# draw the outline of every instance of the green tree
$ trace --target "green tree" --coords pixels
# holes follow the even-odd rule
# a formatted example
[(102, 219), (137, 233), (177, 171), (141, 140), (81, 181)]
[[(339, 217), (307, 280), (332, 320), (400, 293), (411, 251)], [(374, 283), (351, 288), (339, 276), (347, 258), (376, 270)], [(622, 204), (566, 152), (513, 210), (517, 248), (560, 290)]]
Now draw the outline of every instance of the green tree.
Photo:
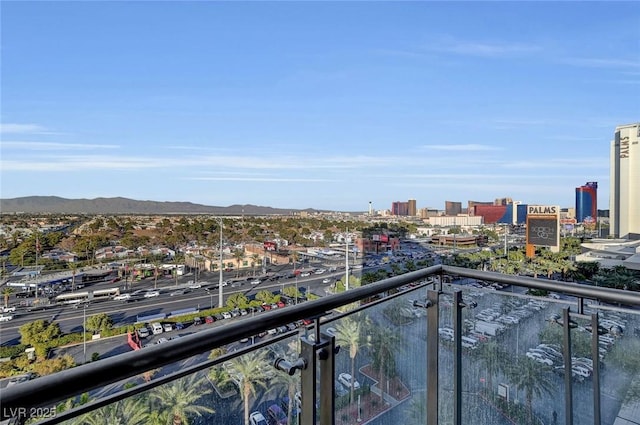
[(113, 324), (113, 319), (105, 313), (101, 313), (87, 317), (86, 322), (86, 329), (92, 332), (103, 331), (110, 330)]
[(256, 300), (261, 302), (262, 303), (271, 304), (274, 298), (274, 297), (273, 293), (267, 290), (262, 290), (257, 293), (255, 298)]
[(257, 264), (258, 266), (260, 257), (259, 256), (257, 253), (253, 253), (251, 257), (251, 265), (253, 270), (253, 274), (255, 277), (256, 271), (256, 266)]
[(72, 421), (72, 424), (77, 425), (145, 425), (149, 424), (149, 414), (146, 401), (143, 397), (130, 397), (95, 410), (90, 413), (81, 416)]
[(241, 265), (241, 263), (244, 258), (244, 250), (242, 249), (238, 249), (234, 250), (232, 255), (237, 264), (237, 268), (236, 277), (239, 277)]
[(228, 297), (226, 304), (230, 307), (233, 308), (240, 308), (245, 306), (248, 305), (248, 300), (247, 296), (242, 293), (234, 293)]
[(10, 295), (15, 292), (13, 288), (9, 286), (5, 286), (2, 290), (2, 295), (4, 298), (4, 307), (7, 308), (8, 306)]
[(533, 397), (539, 397), (546, 393), (550, 395), (554, 388), (554, 384), (549, 373), (548, 368), (540, 367), (540, 364), (524, 356), (520, 356), (510, 363), (511, 367), (507, 370), (510, 381), (520, 389), (524, 390), (529, 418), (529, 423), (533, 423)]
[(283, 388), (286, 393), (288, 400), (287, 411), (288, 419), (287, 424), (293, 424), (293, 410), (294, 405), (295, 395), (300, 384), (300, 377), (296, 375), (290, 375), (287, 373), (278, 370), (273, 380), (271, 381), (271, 385), (279, 386)]
[(50, 345), (60, 334), (60, 329), (58, 323), (50, 323), (44, 320), (38, 320), (24, 324), (18, 329), (21, 336), (21, 343), (25, 345), (30, 345), (36, 349), (36, 354), (38, 358), (45, 358)]
[(159, 410), (168, 412), (169, 423), (175, 425), (185, 425), (189, 424), (189, 417), (194, 416), (202, 416), (203, 413), (214, 413), (214, 409), (196, 403), (204, 396), (210, 394), (212, 390), (208, 387), (208, 383), (205, 377), (199, 377), (197, 373), (160, 386), (155, 388), (150, 394), (152, 405), (158, 406)]
[(162, 262), (158, 259), (154, 259), (151, 263), (153, 265), (154, 271), (154, 289), (157, 289), (157, 284), (160, 267), (162, 266)]
[(266, 389), (266, 378), (264, 374), (264, 369), (269, 366), (266, 357), (266, 351), (256, 350), (245, 354), (232, 360), (231, 363), (233, 372), (230, 373), (236, 377), (240, 390), (244, 405), (244, 421), (245, 425), (249, 425), (250, 397), (255, 397), (257, 387), (261, 387)]
[[(347, 317), (340, 321), (336, 326), (336, 332), (335, 336), (336, 340), (336, 344), (349, 348), (349, 356), (351, 360), (351, 375), (355, 380), (355, 360), (360, 348), (361, 340), (361, 322), (356, 320), (352, 317)], [(354, 389), (351, 385), (350, 394), (350, 403), (354, 403)]]
[(389, 327), (375, 326), (371, 340), (368, 344), (373, 359), (372, 368), (379, 372), (380, 380), (381, 398), (381, 402), (384, 402), (384, 390), (387, 386), (388, 380), (396, 375), (395, 355), (404, 343), (397, 330)]

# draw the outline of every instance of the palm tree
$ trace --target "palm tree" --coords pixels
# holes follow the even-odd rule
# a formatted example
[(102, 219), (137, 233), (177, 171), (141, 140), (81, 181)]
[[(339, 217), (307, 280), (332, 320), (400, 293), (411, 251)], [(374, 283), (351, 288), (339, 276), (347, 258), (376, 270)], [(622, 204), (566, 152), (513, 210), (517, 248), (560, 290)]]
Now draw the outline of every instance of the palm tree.
[(154, 269), (154, 289), (157, 289), (158, 272), (159, 272), (160, 267), (162, 264), (158, 259), (154, 259), (151, 264), (153, 265)]
[(8, 286), (5, 286), (2, 290), (2, 294), (4, 298), (4, 307), (7, 308), (8, 306), (9, 299), (11, 294), (15, 292), (13, 288)]
[(529, 417), (529, 423), (533, 423), (533, 407), (532, 405), (534, 396), (540, 397), (545, 393), (551, 395), (554, 388), (553, 382), (550, 378), (547, 368), (542, 367), (535, 361), (523, 356), (520, 356), (510, 363), (511, 367), (507, 369), (507, 374), (510, 378), (511, 382), (519, 388), (524, 390), (525, 394)]
[(168, 412), (170, 423), (174, 425), (187, 425), (189, 422), (189, 416), (195, 415), (200, 416), (204, 413), (214, 413), (214, 410), (206, 406), (195, 404), (200, 398), (211, 393), (211, 389), (209, 389), (204, 385), (206, 378), (199, 377), (197, 373), (184, 378), (173, 381), (169, 384), (159, 386), (150, 393), (152, 403), (157, 404), (160, 410)]
[(233, 253), (233, 257), (237, 264), (237, 268), (236, 277), (239, 277), (241, 262), (244, 258), (244, 250), (240, 249), (236, 249)]
[(75, 290), (75, 279), (78, 267), (77, 263), (73, 262), (71, 262), (68, 264), (70, 269), (72, 272), (72, 282), (71, 289), (73, 293)]
[(261, 387), (266, 388), (266, 378), (263, 373), (268, 364), (266, 357), (266, 351), (256, 350), (243, 355), (231, 361), (233, 372), (231, 375), (235, 377), (239, 386), (244, 404), (244, 419), (245, 425), (249, 425), (249, 398), (256, 395), (256, 387)]
[[(355, 381), (355, 359), (359, 351), (361, 340), (361, 322), (351, 317), (347, 317), (336, 326), (336, 332), (335, 336), (336, 340), (336, 344), (349, 347), (349, 354), (351, 361), (351, 376)], [(352, 385), (350, 389), (350, 403), (354, 403), (354, 386)]]
[(503, 370), (505, 365), (509, 363), (509, 356), (502, 346), (497, 344), (494, 340), (484, 343), (479, 346), (479, 349), (474, 351), (474, 354), (478, 356), (481, 364), (483, 364), (486, 370), (487, 376), (487, 383), (489, 392), (493, 392), (493, 377), (498, 375)]
[(287, 394), (288, 400), (287, 412), (288, 416), (288, 424), (293, 424), (293, 410), (294, 405), (295, 395), (300, 385), (300, 377), (295, 375), (290, 375), (287, 373), (279, 371), (274, 378), (271, 384), (280, 385), (285, 388)]
[(379, 372), (381, 395), (381, 401), (384, 401), (384, 392), (389, 378), (395, 376), (396, 372), (395, 367), (395, 355), (403, 342), (396, 330), (385, 326), (375, 327), (369, 347), (372, 353), (373, 361), (372, 368)]
[(259, 259), (259, 255), (257, 253), (253, 253), (251, 257), (252, 261), (253, 274), (255, 277), (256, 272), (255, 271), (255, 267), (258, 263)]
[(90, 413), (81, 416), (72, 421), (72, 424), (83, 425), (102, 425), (106, 424), (113, 425), (145, 425), (149, 424), (149, 414), (145, 399), (141, 397), (140, 398), (130, 397), (95, 410)]

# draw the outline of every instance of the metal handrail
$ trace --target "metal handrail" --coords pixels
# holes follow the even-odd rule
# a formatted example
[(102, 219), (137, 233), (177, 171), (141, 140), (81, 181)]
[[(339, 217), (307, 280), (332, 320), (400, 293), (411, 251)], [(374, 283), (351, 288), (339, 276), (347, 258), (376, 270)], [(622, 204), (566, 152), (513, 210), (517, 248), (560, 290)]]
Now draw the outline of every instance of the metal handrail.
[(390, 278), (375, 283), (264, 314), (185, 336), (177, 340), (108, 358), (46, 376), (5, 389), (0, 393), (1, 419), (5, 419), (17, 409), (27, 409), (51, 405), (91, 390), (135, 376), (145, 371), (162, 367), (259, 333), (263, 331), (303, 319), (320, 317), (339, 307), (377, 295), (413, 282), (425, 279), (435, 274), (447, 274), (492, 281), (524, 287), (552, 291), (574, 296), (609, 302), (640, 306), (640, 294), (631, 292), (606, 288), (596, 288), (572, 283), (549, 281), (527, 277), (513, 276), (449, 266), (438, 265)]

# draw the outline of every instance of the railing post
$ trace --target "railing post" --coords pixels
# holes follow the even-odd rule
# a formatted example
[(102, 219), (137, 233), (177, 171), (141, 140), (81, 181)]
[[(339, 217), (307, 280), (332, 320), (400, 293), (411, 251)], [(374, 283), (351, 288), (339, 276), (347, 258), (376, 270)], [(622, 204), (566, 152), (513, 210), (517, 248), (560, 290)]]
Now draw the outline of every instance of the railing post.
[(565, 425), (573, 425), (573, 414), (572, 383), (572, 362), (571, 339), (570, 317), (569, 308), (563, 308), (563, 333), (564, 337), (563, 339), (564, 345), (563, 349), (564, 361), (565, 405)]
[[(334, 385), (335, 373), (335, 357), (336, 353), (335, 346), (335, 337), (322, 333), (323, 347), (318, 351), (318, 355), (320, 362), (320, 425), (334, 425), (335, 421), (335, 389)], [(305, 424), (314, 422), (302, 422)]]
[(316, 398), (316, 355), (315, 344), (309, 341), (305, 338), (300, 338), (301, 344), (301, 357), (306, 360), (308, 365), (305, 369), (301, 371), (301, 403), (300, 424), (311, 424), (315, 423), (316, 413), (316, 406), (315, 402)]
[(600, 387), (600, 367), (599, 344), (599, 318), (597, 312), (591, 315), (592, 339), (592, 355), (593, 367), (592, 376), (593, 394), (594, 412), (593, 410), (594, 418), (594, 425), (601, 425), (601, 410)]
[(426, 380), (427, 384), (426, 393), (426, 411), (427, 425), (438, 425), (438, 397), (439, 383), (438, 379), (439, 369), (439, 335), (438, 331), (439, 323), (439, 313), (438, 302), (439, 292), (434, 290), (427, 290), (427, 302), (431, 305), (427, 310), (427, 339), (426, 362)]
[(453, 362), (453, 370), (454, 374), (453, 385), (453, 394), (454, 408), (453, 425), (462, 425), (462, 397), (461, 393), (462, 389), (462, 339), (462, 310), (465, 306), (462, 300), (462, 291), (457, 290), (453, 292), (453, 304), (454, 308), (452, 312), (453, 316), (454, 343)]

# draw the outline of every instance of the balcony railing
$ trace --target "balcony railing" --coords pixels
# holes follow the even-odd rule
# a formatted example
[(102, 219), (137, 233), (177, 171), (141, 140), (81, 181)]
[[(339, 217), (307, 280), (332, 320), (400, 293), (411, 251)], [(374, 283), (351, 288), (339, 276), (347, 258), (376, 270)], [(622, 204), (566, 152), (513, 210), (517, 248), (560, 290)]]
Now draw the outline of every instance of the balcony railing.
[[(43, 423), (117, 423), (144, 424), (158, 421), (178, 423), (245, 424), (252, 415), (268, 417), (269, 423), (306, 424), (406, 423), (447, 424), (626, 424), (640, 423), (640, 353), (639, 320), (640, 293), (438, 265), (316, 300), (244, 318), (158, 345), (97, 361), (7, 388), (0, 393), (1, 418), (23, 423), (29, 416)], [(550, 291), (560, 298), (534, 297), (524, 292), (533, 289)], [(281, 328), (278, 335), (255, 338), (264, 331)], [(312, 324), (294, 329), (290, 324), (312, 318)], [(468, 284), (479, 281), (495, 284), (479, 288)], [(90, 402), (80, 405), (81, 395), (87, 394)], [(254, 344), (237, 345), (247, 338)], [(235, 351), (218, 349), (234, 346)]]

